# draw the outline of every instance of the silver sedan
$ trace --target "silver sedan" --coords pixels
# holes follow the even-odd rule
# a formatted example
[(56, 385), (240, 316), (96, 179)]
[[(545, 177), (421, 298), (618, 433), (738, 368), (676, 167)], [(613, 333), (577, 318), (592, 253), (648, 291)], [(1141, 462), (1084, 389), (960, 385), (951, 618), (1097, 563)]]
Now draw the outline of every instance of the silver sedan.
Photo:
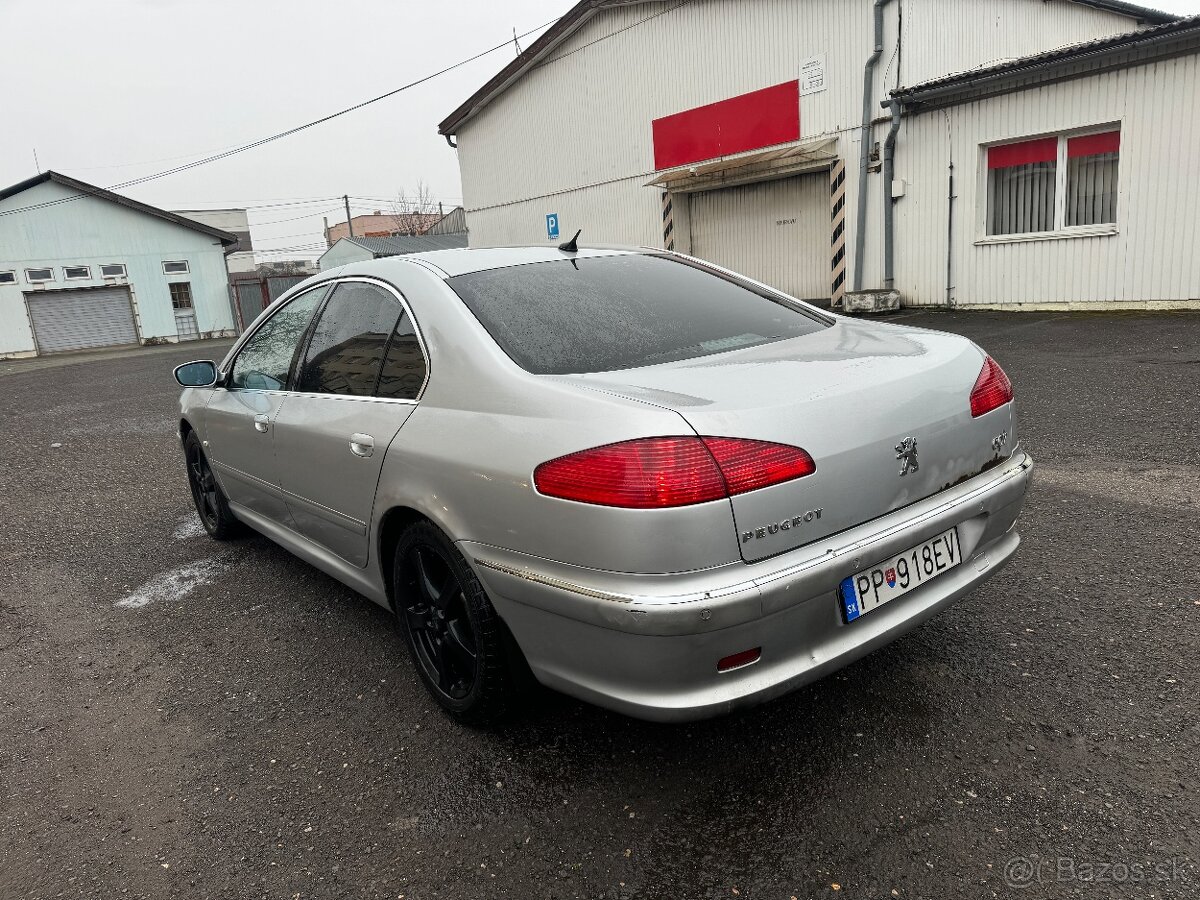
[(396, 614), (420, 676), (437, 702), (464, 722), (488, 722), (513, 707), (529, 674), (542, 684), (633, 716), (675, 722), (720, 714), (783, 694), (850, 663), (957, 601), (1009, 561), (1019, 544), (1016, 526), (1033, 463), (1018, 446), (1012, 387), (998, 363), (958, 335), (838, 317), (696, 259), (655, 251), (520, 248), (440, 251), (346, 266), (303, 282), (268, 308), (221, 361), (181, 365), (180, 433), (195, 504), (208, 534), (223, 541), (247, 525)]

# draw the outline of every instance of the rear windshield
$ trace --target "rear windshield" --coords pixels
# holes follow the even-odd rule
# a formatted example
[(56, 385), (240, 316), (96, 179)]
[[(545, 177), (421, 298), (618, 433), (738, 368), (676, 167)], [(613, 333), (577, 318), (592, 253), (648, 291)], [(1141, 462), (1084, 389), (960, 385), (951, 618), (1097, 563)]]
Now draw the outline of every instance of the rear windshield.
[(717, 275), (677, 258), (653, 255), (619, 255), (537, 263), (483, 271), (449, 278), (448, 282), (499, 345), (520, 366), (534, 374), (590, 373), (618, 370), (704, 356), (808, 334), (826, 327), (826, 321), (792, 304)]

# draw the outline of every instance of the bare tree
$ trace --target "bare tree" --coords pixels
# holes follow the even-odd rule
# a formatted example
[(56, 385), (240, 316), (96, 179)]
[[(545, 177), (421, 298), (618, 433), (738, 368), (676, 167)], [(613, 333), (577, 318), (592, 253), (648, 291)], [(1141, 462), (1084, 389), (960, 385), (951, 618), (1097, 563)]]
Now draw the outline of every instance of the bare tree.
[(428, 183), (418, 178), (414, 192), (410, 194), (406, 189), (401, 189), (393, 206), (392, 217), (396, 233), (404, 235), (421, 235), (436, 223), (439, 212), (439, 204), (432, 197)]

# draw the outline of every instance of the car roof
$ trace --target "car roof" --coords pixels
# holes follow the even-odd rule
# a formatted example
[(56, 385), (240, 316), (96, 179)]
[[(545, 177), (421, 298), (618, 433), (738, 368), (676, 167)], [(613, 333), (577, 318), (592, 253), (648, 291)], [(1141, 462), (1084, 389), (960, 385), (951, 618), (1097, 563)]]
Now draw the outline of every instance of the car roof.
[(354, 268), (379, 267), (416, 262), (429, 264), (451, 277), (487, 270), (544, 262), (634, 254), (645, 251), (629, 248), (582, 248), (576, 253), (568, 253), (551, 246), (527, 246), (519, 247), (465, 249), (450, 249), (416, 253), (382, 259)]

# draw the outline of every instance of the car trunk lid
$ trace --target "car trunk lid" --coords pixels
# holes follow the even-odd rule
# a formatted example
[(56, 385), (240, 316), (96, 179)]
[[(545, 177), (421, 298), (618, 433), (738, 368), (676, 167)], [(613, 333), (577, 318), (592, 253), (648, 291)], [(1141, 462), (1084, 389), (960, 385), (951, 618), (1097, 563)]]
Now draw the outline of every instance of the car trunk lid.
[(816, 472), (808, 476), (730, 498), (743, 559), (753, 561), (782, 553), (896, 510), (973, 476), (1010, 453), (1014, 445), (1012, 403), (973, 419), (968, 398), (985, 356), (980, 349), (961, 337), (919, 329), (840, 319), (830, 328), (791, 339), (706, 357), (629, 370), (561, 377), (585, 386), (676, 410), (699, 435), (748, 438), (803, 447), (816, 461)]

